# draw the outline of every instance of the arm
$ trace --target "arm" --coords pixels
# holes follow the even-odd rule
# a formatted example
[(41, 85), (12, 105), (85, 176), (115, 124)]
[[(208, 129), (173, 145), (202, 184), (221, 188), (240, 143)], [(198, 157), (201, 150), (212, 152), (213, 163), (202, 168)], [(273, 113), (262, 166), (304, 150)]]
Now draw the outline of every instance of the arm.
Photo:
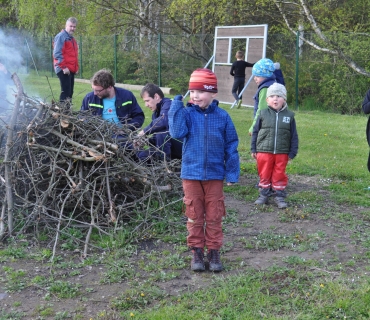
[(289, 159), (294, 159), (298, 152), (298, 134), (296, 128), (296, 123), (294, 117), (293, 120), (291, 123), (291, 139), (290, 146)]
[(230, 70), (230, 75), (233, 76), (235, 75), (235, 67), (234, 63), (233, 63)]
[(188, 125), (189, 125), (188, 114), (183, 104), (182, 100), (182, 96), (177, 95), (173, 100), (171, 104), (170, 109), (168, 113), (169, 127), (171, 137), (177, 139), (181, 139), (185, 137), (189, 132)]
[(263, 88), (259, 93), (259, 97), (258, 108), (252, 124), (250, 128), (249, 129), (249, 135), (252, 135), (253, 129), (258, 117), (260, 114), (261, 110), (266, 109), (267, 107), (266, 94), (267, 96), (267, 88)]
[(133, 125), (134, 128), (136, 129), (141, 127), (144, 122), (145, 116), (134, 95), (132, 93), (131, 95), (131, 100), (132, 102), (131, 111), (129, 115), (128, 114), (129, 118), (127, 122), (127, 123)]
[(258, 134), (261, 127), (261, 119), (259, 115), (256, 120), (255, 124), (253, 128), (253, 131), (251, 141), (251, 153), (252, 157), (256, 159), (257, 149), (256, 151), (256, 146)]
[(54, 40), (53, 58), (57, 60), (57, 62), (56, 64), (62, 69), (64, 69), (64, 65), (63, 67), (61, 64), (64, 59), (62, 52), (62, 51), (64, 44), (65, 39), (66, 38), (62, 37), (62, 33), (58, 33), (60, 34), (57, 34)]
[(253, 67), (255, 63), (250, 63), (246, 61), (245, 62), (245, 67)]
[(368, 90), (363, 101), (362, 106), (363, 112), (366, 114), (370, 114), (370, 90)]
[(160, 113), (157, 118), (153, 119), (151, 123), (146, 127), (143, 129), (143, 133), (146, 134), (151, 134), (159, 132), (164, 132), (168, 131), (168, 114), (171, 104), (171, 100), (167, 99), (164, 102), (161, 107)]
[(226, 179), (227, 184), (238, 182), (240, 171), (239, 157), (238, 150), (238, 145), (239, 139), (234, 125), (229, 115), (226, 122), (225, 138), (225, 157)]

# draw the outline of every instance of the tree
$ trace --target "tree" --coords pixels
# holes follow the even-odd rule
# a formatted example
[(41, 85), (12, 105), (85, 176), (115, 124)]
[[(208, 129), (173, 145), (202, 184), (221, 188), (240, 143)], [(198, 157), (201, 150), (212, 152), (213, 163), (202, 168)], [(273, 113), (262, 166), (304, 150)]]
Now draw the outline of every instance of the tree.
[[(302, 0), (288, 1), (272, 0), (279, 12), (285, 25), (289, 31), (297, 35), (297, 30), (302, 30), (298, 36), (302, 41), (319, 51), (339, 58), (349, 67), (359, 74), (370, 77), (370, 72), (367, 71), (355, 61), (356, 56), (351, 54), (351, 45), (346, 44), (338, 33), (365, 32), (368, 36), (369, 26), (369, 17), (368, 8), (370, 4), (369, 0), (330, 1), (314, 1)], [(313, 40), (308, 38), (304, 35), (310, 31), (314, 32), (318, 36)]]

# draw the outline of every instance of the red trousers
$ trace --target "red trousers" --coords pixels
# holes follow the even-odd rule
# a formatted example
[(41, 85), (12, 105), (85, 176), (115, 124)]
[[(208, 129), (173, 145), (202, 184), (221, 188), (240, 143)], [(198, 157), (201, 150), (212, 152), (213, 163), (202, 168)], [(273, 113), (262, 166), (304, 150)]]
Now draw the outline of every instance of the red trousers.
[(219, 250), (221, 248), (223, 240), (222, 223), (222, 219), (225, 214), (225, 210), (223, 188), (223, 180), (217, 180), (204, 181), (194, 180), (184, 180), (182, 181), (183, 185), (184, 196), (183, 200), (186, 207), (185, 213), (188, 218), (187, 225), (188, 234), (187, 241), (187, 245), (190, 247), (204, 248), (206, 246), (208, 250), (213, 249)]
[(260, 179), (259, 186), (261, 188), (270, 188), (270, 187), (274, 190), (283, 190), (286, 188), (288, 181), (288, 177), (286, 174), (286, 167), (289, 159), (288, 154), (278, 154), (266, 153), (258, 152), (257, 155), (257, 163), (258, 171)]

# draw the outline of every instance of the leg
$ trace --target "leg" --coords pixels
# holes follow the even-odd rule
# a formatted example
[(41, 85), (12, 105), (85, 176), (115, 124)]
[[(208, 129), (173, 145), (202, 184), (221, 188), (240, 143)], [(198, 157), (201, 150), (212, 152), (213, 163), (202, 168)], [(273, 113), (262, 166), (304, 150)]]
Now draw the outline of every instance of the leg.
[(185, 213), (188, 218), (187, 225), (188, 234), (187, 241), (187, 245), (192, 248), (193, 256), (191, 262), (191, 270), (196, 271), (205, 271), (204, 256), (204, 248), (205, 242), (204, 225), (205, 221), (204, 216), (205, 209), (204, 204), (204, 192), (201, 181), (191, 180), (184, 180), (183, 181), (184, 198), (183, 200), (186, 206), (186, 211)]
[[(243, 89), (245, 84), (245, 78), (240, 78), (238, 85), (238, 89), (237, 90), (238, 96), (239, 96)], [(242, 100), (242, 96), (241, 95), (239, 99)]]
[(238, 96), (237, 92), (239, 84), (238, 86), (238, 78), (234, 78), (234, 81), (232, 89), (232, 94), (236, 101), (237, 100), (239, 99)]
[(286, 194), (285, 189), (288, 182), (288, 178), (286, 174), (286, 167), (289, 159), (287, 154), (276, 154), (275, 157), (275, 165), (273, 169), (272, 178), (272, 188), (275, 193), (276, 191), (275, 201), (278, 206), (278, 208), (283, 209), (287, 207), (287, 203), (285, 202)]
[(60, 102), (64, 102), (72, 99), (74, 82), (74, 74), (72, 73), (68, 75), (69, 74), (64, 74), (63, 71), (60, 71), (57, 75), (60, 81), (61, 91), (60, 98)]
[(210, 180), (202, 183), (205, 191), (205, 212), (206, 210), (205, 218), (206, 222), (205, 231), (205, 237), (207, 249), (207, 256), (209, 263), (209, 270), (216, 272), (222, 271), (223, 267), (220, 258), (220, 253), (219, 251), (223, 242), (222, 219), (226, 214), (224, 201), (223, 186), (223, 180)]
[(205, 244), (205, 235), (204, 230), (205, 218), (204, 216), (205, 212), (205, 208), (204, 204), (205, 200), (205, 193), (203, 189), (202, 182), (197, 180), (185, 180), (184, 178), (183, 183), (184, 198), (183, 200), (186, 206), (186, 210), (185, 213), (188, 218), (187, 225), (188, 234), (187, 239), (187, 245), (190, 247), (204, 248)]
[(208, 249), (208, 250), (213, 249), (219, 250), (221, 248), (223, 240), (222, 223), (222, 219), (225, 215), (225, 209), (223, 189), (223, 180), (211, 180), (203, 182), (202, 183), (205, 193), (205, 219), (206, 223), (205, 232), (205, 243)]

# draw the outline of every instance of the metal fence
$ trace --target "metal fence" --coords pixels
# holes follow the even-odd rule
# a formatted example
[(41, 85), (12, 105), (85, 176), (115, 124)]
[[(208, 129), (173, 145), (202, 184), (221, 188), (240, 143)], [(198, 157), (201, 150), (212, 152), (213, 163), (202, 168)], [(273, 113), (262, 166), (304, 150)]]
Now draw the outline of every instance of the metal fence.
[[(148, 82), (152, 82), (164, 87), (170, 87), (177, 91), (182, 93), (186, 92), (188, 80), (191, 73), (195, 68), (203, 67), (213, 54), (213, 35), (208, 34), (185, 37), (176, 35), (153, 35), (142, 38), (119, 35), (103, 36), (77, 36), (80, 56), (80, 67), (78, 78), (90, 79), (94, 72), (102, 68), (107, 68), (112, 71), (117, 82), (142, 85)], [(286, 81), (288, 92), (288, 101), (293, 105), (307, 108), (321, 106), (325, 109), (334, 110), (344, 113), (355, 113), (360, 111), (361, 101), (369, 85), (369, 78), (361, 75), (350, 68), (336, 55), (327, 54), (299, 41), (294, 34), (275, 34), (268, 36), (266, 57), (280, 62)], [(13, 37), (12, 45), (22, 52), (23, 61), (19, 68), (26, 72), (36, 72), (41, 75), (47, 75), (55, 77), (52, 60), (52, 37)], [(347, 57), (365, 69), (370, 67), (368, 55), (370, 44), (367, 35), (361, 34), (337, 33), (325, 35), (332, 41), (338, 44)], [(304, 34), (305, 38), (322, 46), (326, 46), (315, 34)]]

